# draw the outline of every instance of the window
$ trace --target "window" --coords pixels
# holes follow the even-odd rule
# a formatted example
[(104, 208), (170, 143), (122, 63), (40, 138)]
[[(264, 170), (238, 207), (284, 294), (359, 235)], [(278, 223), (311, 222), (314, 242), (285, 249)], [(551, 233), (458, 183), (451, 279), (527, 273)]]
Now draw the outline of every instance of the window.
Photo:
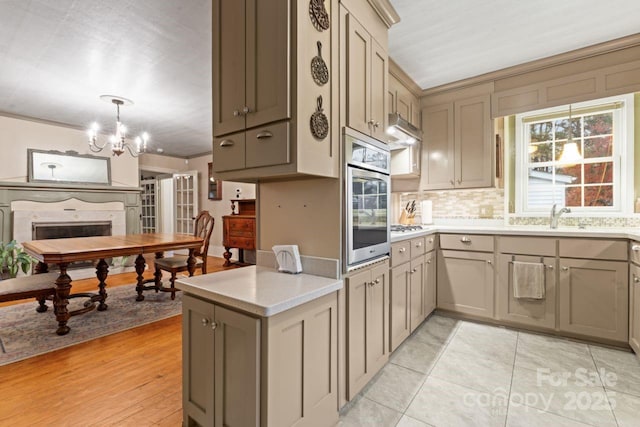
[[(570, 207), (574, 213), (596, 213), (629, 212), (632, 201), (630, 196), (623, 200), (626, 188), (631, 188), (633, 175), (633, 132), (627, 127), (633, 125), (633, 95), (603, 99), (584, 103), (572, 104), (571, 121), (569, 121), (569, 105), (524, 114), (516, 116), (516, 155), (518, 159), (516, 168), (517, 208), (516, 213), (547, 213), (553, 204)], [(559, 161), (570, 136), (576, 144), (581, 158), (568, 163)]]

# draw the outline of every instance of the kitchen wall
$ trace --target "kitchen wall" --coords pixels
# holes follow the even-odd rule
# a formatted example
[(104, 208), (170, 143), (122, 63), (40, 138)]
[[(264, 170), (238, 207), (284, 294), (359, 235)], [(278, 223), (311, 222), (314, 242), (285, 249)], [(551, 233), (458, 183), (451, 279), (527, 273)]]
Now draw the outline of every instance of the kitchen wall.
[(106, 150), (100, 154), (93, 153), (88, 149), (87, 135), (85, 131), (65, 126), (27, 119), (4, 116), (0, 116), (0, 147), (2, 147), (0, 174), (0, 181), (27, 182), (27, 149), (53, 150), (64, 151), (72, 150), (82, 154), (89, 154), (106, 157), (111, 157), (111, 169), (112, 185), (120, 187), (138, 187), (138, 159), (131, 157), (127, 152), (119, 157), (112, 157), (110, 151)]

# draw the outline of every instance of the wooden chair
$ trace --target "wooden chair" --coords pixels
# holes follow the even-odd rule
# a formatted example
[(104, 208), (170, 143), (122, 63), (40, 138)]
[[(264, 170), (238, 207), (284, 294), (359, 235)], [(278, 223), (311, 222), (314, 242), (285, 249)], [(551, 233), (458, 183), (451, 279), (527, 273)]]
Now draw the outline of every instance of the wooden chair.
[(55, 282), (59, 273), (44, 273), (42, 274), (36, 274), (29, 276), (24, 276), (0, 281), (0, 302), (4, 302), (32, 298), (36, 298), (40, 304), (35, 310), (41, 313), (47, 311), (46, 298), (55, 296)]
[[(180, 290), (175, 288), (175, 279), (178, 272), (188, 271), (187, 263), (188, 255), (175, 255), (172, 257), (155, 259), (155, 276), (154, 286), (148, 287), (157, 291), (167, 292), (171, 292), (171, 300), (175, 299), (175, 293)], [(207, 274), (207, 255), (210, 238), (214, 225), (214, 218), (210, 215), (208, 211), (202, 211), (195, 219), (194, 236), (204, 238), (203, 244), (199, 250), (193, 251), (196, 258), (196, 268), (200, 268), (203, 274)], [(169, 288), (162, 286), (162, 269), (171, 273), (170, 284)]]

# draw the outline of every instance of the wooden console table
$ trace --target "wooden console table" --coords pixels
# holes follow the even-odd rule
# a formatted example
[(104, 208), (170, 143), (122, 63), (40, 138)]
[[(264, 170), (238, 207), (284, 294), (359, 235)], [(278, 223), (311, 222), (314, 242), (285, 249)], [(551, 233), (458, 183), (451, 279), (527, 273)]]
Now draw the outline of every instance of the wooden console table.
[(237, 248), (239, 251), (239, 262), (244, 264), (244, 250), (256, 250), (256, 212), (255, 199), (231, 199), (232, 214), (223, 216), (223, 245), (225, 248), (224, 256), (225, 260), (224, 266), (231, 265), (230, 259), (231, 255), (230, 248)]

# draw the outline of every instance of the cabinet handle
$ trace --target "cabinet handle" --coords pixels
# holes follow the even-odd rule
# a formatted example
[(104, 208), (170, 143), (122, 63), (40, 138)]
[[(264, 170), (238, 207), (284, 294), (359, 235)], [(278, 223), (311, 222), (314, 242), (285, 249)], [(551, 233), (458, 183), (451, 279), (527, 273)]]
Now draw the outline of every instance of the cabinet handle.
[(569, 267), (567, 267), (563, 266), (562, 268), (561, 266), (562, 271), (568, 271), (569, 269)]
[(554, 266), (552, 265), (548, 265), (547, 268), (551, 270), (555, 269), (554, 268)]
[(492, 263), (492, 261), (490, 260), (485, 261), (487, 262), (487, 264), (491, 265)]
[(632, 244), (631, 250), (636, 251), (640, 251), (640, 245), (638, 245), (634, 244), (633, 246)]
[(640, 283), (640, 278), (634, 274), (633, 277), (633, 282), (636, 283)]
[(433, 243), (434, 241), (433, 237), (432, 239), (431, 237), (429, 240), (429, 243)]
[(406, 252), (406, 248), (402, 247), (398, 250), (399, 253), (403, 253)]
[(413, 268), (411, 271), (412, 275), (413, 274), (417, 272), (417, 268)]
[(460, 241), (463, 243), (471, 243), (471, 239), (469, 237), (465, 236), (460, 239)]
[(431, 264), (431, 259), (429, 259), (428, 261), (427, 259), (427, 264)]
[(373, 126), (375, 122), (373, 119), (371, 119), (366, 123), (370, 126)]
[(233, 112), (233, 116), (237, 117), (241, 115), (240, 111), (238, 110), (234, 110)]
[(244, 106), (242, 111), (243, 113), (243, 115), (245, 115), (252, 112), (252, 111), (248, 106)]
[(205, 327), (209, 324), (209, 320), (206, 318), (202, 318), (201, 322), (203, 327), (204, 325)]
[(221, 141), (219, 145), (221, 147), (230, 147), (234, 145), (235, 144), (233, 140), (226, 139), (222, 141)]
[(273, 134), (269, 131), (264, 131), (259, 133), (258, 133), (256, 137), (258, 140), (263, 139), (265, 139), (273, 137)]
[(375, 279), (373, 283), (375, 286), (375, 284), (379, 284), (380, 283), (380, 279)]
[(461, 184), (461, 180), (459, 179), (455, 181), (459, 184)]
[(373, 126), (376, 130), (380, 125), (380, 123), (376, 121), (373, 125)]
[(417, 242), (416, 245), (417, 249), (418, 248), (422, 247), (422, 242)]
[(211, 329), (215, 331), (218, 325), (217, 324), (215, 321), (212, 321), (211, 324)]
[(454, 180), (451, 180), (449, 181), (452, 186), (456, 185), (455, 184)]

